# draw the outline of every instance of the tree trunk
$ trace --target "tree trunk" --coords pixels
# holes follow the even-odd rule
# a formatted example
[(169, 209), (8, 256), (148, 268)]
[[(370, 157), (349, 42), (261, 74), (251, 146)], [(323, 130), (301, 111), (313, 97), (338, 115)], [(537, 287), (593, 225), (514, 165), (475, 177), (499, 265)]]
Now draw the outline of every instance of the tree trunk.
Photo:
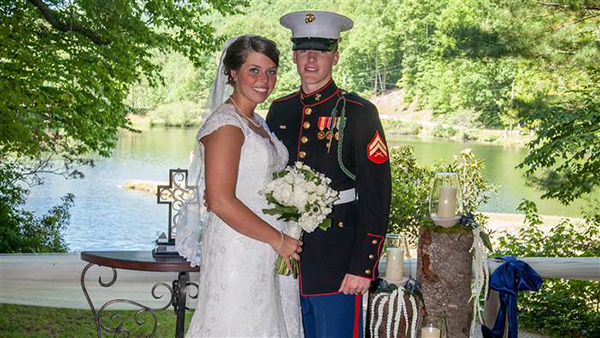
[(417, 279), (421, 282), (426, 312), (425, 317), (431, 317), (435, 319), (445, 319), (447, 336), (452, 338), (469, 337), (470, 326), (472, 318), (472, 304), (469, 300), (471, 296), (472, 255), (469, 251), (473, 242), (473, 235), (469, 230), (459, 233), (440, 233), (421, 226), (419, 232), (419, 238), (417, 270)]
[(375, 74), (373, 90), (373, 95), (377, 95), (378, 80), (379, 76), (378, 62), (377, 58), (377, 54), (376, 53), (375, 62)]

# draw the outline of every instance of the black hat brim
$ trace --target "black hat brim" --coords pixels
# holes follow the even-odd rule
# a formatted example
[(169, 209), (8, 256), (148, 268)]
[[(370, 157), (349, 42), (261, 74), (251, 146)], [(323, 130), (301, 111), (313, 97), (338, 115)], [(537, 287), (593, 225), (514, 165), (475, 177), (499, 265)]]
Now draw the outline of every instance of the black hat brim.
[(293, 45), (292, 50), (296, 51), (297, 50), (311, 50), (326, 51), (330, 51), (334, 50), (337, 45), (338, 41), (337, 39), (317, 38), (292, 38)]

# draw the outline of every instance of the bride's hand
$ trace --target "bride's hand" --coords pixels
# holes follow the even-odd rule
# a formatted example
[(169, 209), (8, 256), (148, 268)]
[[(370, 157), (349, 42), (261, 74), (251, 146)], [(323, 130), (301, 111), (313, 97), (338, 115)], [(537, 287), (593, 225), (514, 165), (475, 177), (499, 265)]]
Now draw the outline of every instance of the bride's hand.
[(289, 269), (291, 269), (290, 257), (296, 259), (294, 260), (299, 261), (300, 259), (299, 253), (303, 252), (302, 251), (302, 242), (287, 235), (283, 233), (283, 239), (279, 248), (273, 245), (273, 247), (277, 253), (284, 258)]

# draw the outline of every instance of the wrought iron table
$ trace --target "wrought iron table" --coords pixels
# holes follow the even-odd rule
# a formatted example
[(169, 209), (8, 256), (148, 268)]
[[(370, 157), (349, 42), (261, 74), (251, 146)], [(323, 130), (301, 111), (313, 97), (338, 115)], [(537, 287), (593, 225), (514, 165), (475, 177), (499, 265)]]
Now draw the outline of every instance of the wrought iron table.
[[(158, 323), (154, 312), (166, 310), (172, 305), (176, 313), (176, 337), (183, 337), (184, 331), (186, 307), (187, 287), (192, 285), (198, 290), (197, 284), (189, 281), (189, 272), (199, 271), (199, 267), (192, 267), (182, 257), (153, 257), (151, 251), (83, 251), (80, 258), (88, 263), (81, 273), (81, 286), (84, 294), (90, 306), (95, 321), (98, 337), (102, 337), (102, 331), (118, 334), (123, 333), (128, 334), (128, 330), (123, 327), (123, 320), (118, 318), (119, 322), (115, 328), (106, 327), (101, 321), (102, 313), (110, 304), (121, 303), (131, 304), (140, 308), (135, 315), (136, 324), (141, 325), (143, 321), (138, 320), (138, 315), (143, 312), (148, 313), (153, 317), (154, 326), (150, 336), (154, 336)], [(95, 265), (112, 268), (113, 275), (111, 281), (105, 283), (100, 276), (98, 282), (103, 287), (110, 287), (117, 281), (117, 269), (123, 269), (143, 271), (170, 272), (178, 272), (178, 279), (172, 282), (172, 287), (165, 283), (158, 283), (153, 286), (151, 292), (153, 298), (159, 299), (163, 297), (155, 294), (156, 288), (163, 287), (169, 291), (171, 299), (164, 307), (152, 308), (137, 302), (125, 299), (114, 299), (104, 303), (97, 311), (92, 301), (85, 286), (85, 276), (89, 268)], [(190, 298), (197, 298), (197, 295), (190, 295)]]

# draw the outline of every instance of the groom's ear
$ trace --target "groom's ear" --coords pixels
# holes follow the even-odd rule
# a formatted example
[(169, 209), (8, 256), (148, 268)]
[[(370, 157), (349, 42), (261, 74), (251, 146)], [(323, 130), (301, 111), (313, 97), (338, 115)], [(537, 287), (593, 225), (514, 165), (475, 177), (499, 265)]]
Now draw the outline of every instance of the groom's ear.
[(297, 51), (293, 51), (292, 53), (293, 59), (293, 63), (296, 64), (297, 64)]
[(333, 53), (334, 53), (333, 58), (333, 63), (332, 63), (334, 66), (337, 65), (337, 64), (339, 60), (339, 53), (336, 49)]

